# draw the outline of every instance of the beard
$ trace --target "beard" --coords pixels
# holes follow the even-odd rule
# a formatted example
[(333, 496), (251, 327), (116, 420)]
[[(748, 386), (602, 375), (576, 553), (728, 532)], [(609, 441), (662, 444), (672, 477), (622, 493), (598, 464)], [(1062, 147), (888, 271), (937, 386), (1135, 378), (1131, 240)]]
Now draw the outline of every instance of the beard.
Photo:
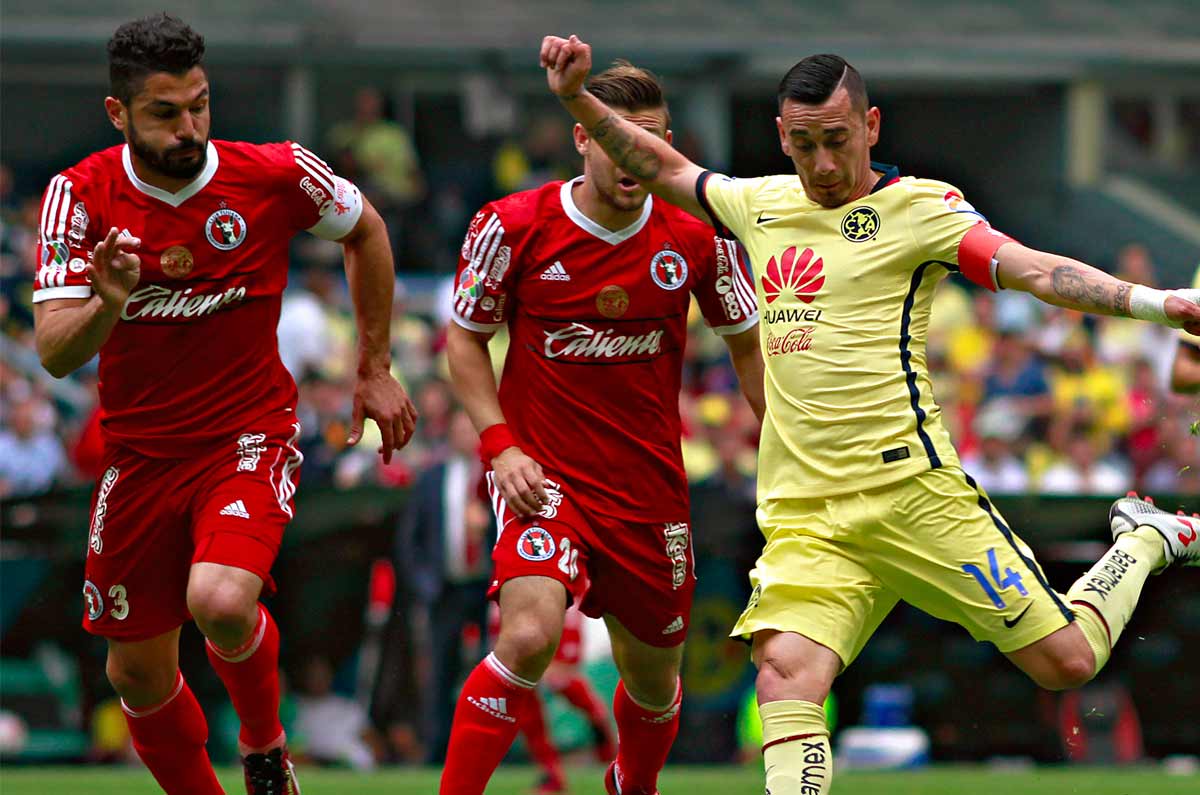
[[(200, 173), (206, 164), (207, 156), (207, 141), (193, 141), (180, 143), (161, 151), (157, 151), (141, 138), (130, 118), (127, 124), (128, 135), (128, 144), (133, 153), (149, 167), (166, 177), (176, 179), (190, 179)], [(185, 155), (198, 151), (199, 156), (193, 160), (186, 159)]]

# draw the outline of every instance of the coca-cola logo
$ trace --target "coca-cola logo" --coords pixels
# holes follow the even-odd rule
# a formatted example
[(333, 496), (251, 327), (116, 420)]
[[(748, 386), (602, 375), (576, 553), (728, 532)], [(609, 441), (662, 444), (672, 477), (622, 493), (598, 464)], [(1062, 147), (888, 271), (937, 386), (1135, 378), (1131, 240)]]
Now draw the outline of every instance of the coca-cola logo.
[(824, 284), (823, 267), (823, 260), (808, 247), (797, 257), (797, 248), (793, 246), (788, 248), (778, 259), (772, 256), (769, 260), (761, 280), (767, 304), (772, 303), (782, 295), (789, 292), (802, 302), (811, 303)]
[(585, 324), (577, 322), (556, 330), (544, 330), (544, 355), (547, 359), (630, 361), (641, 360), (662, 354), (665, 331), (660, 328), (640, 334), (620, 334), (611, 328), (599, 330)]
[(811, 349), (814, 327), (810, 326), (791, 328), (784, 335), (777, 335), (768, 330), (766, 345), (767, 354), (771, 357), (781, 356), (806, 351)]
[(158, 285), (149, 285), (131, 292), (122, 310), (121, 319), (126, 320), (176, 318), (192, 319), (209, 315), (232, 303), (242, 302), (246, 295), (246, 287), (230, 287), (222, 292), (193, 294), (193, 288), (174, 290)]

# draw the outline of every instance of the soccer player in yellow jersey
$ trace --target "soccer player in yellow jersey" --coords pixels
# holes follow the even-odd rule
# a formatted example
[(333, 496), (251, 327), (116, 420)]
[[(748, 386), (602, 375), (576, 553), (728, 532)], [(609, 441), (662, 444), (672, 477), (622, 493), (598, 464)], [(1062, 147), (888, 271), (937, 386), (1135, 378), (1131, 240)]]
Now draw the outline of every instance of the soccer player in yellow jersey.
[[(1173, 390), (1182, 394), (1193, 394), (1200, 393), (1200, 336), (1190, 334), (1185, 330), (1180, 330), (1179, 335), (1179, 340), (1173, 363), (1171, 375), (1171, 385)], [(1198, 267), (1194, 278), (1193, 287), (1200, 291), (1200, 267)]]
[(751, 575), (753, 595), (732, 634), (751, 639), (763, 727), (767, 791), (773, 795), (824, 795), (831, 777), (828, 731), (821, 707), (835, 676), (851, 662), (898, 599), (965, 627), (975, 638), (991, 641), (1039, 685), (1054, 690), (1084, 685), (1103, 666), (1134, 608), (1147, 575), (1172, 563), (1200, 565), (1200, 521), (1168, 514), (1133, 496), (1117, 500), (1109, 514), (1115, 544), (1065, 595), (1052, 590), (1027, 545), (1012, 532), (974, 481), (962, 471), (933, 399), (924, 347), (934, 286), (951, 271), (990, 289), (1018, 289), (1053, 304), (1091, 313), (1137, 317), (1200, 333), (1200, 290), (1159, 291), (1119, 280), (1078, 261), (1028, 248), (991, 228), (955, 188), (939, 181), (899, 176), (895, 168), (871, 163), (870, 152), (880, 133), (880, 110), (869, 105), (863, 79), (842, 58), (826, 54), (805, 58), (784, 76), (779, 93), (778, 139), (796, 174), (737, 180), (704, 171), (668, 145), (611, 112), (585, 89), (591, 49), (577, 38), (546, 37), (540, 54), (550, 88), (576, 120), (625, 173), (673, 204), (738, 235), (757, 271), (767, 406), (760, 449), (757, 519), (767, 543)]

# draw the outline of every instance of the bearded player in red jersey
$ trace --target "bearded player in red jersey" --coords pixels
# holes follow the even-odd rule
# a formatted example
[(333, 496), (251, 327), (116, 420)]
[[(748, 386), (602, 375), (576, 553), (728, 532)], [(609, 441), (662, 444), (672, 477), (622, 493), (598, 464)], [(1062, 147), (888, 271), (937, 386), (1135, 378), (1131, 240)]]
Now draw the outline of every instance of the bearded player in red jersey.
[(100, 393), (106, 449), (103, 475), (95, 493), (86, 566), (84, 628), (108, 640), (107, 675), (122, 701), (134, 747), (165, 792), (174, 795), (222, 794), (205, 749), (207, 727), (200, 707), (178, 669), (179, 626), (193, 618), (207, 639), (208, 655), (241, 720), (240, 746), (250, 795), (295, 795), (299, 792), (279, 718), (278, 629), (258, 597), (275, 589), (269, 572), (291, 516), (299, 465), (296, 387), (277, 354), (276, 327), (287, 274), (289, 240), (301, 229), (342, 244), (360, 338), (351, 445), (361, 437), (364, 416), (377, 421), (385, 461), (409, 439), (417, 416), (408, 397), (389, 372), (389, 322), (394, 277), (385, 224), (352, 184), (334, 175), (320, 159), (295, 143), (260, 145), (210, 140), (210, 97), (201, 36), (176, 18), (162, 14), (121, 25), (108, 44), (111, 94), (104, 102), (109, 119), (126, 143), (92, 155), (52, 180), (43, 200), (35, 301), (36, 339), (42, 364), (60, 378), (99, 354)]
[[(555, 654), (569, 602), (606, 622), (621, 680), (612, 705), (618, 729), (618, 754), (604, 776), (609, 793), (652, 793), (678, 728), (679, 673), (694, 584), (687, 487), (680, 448), (681, 422), (678, 403), (690, 292), (708, 323), (727, 343), (744, 392), (759, 417), (764, 409), (755, 299), (735, 243), (714, 238), (712, 228), (648, 196), (577, 125), (574, 144), (584, 159), (584, 177), (516, 194), (487, 205), (474, 217), (462, 248), (447, 344), (451, 374), (458, 393), (478, 429), (500, 533), (493, 553), (495, 572), (489, 595), (499, 601), (502, 618), (496, 649), (468, 676), (457, 705), (440, 791), (445, 795), (478, 795), (509, 748), (534, 687)], [(670, 142), (668, 109), (656, 77), (623, 62), (592, 79), (590, 89), (619, 114)], [(490, 362), (487, 341), (505, 323), (512, 337), (498, 391)]]

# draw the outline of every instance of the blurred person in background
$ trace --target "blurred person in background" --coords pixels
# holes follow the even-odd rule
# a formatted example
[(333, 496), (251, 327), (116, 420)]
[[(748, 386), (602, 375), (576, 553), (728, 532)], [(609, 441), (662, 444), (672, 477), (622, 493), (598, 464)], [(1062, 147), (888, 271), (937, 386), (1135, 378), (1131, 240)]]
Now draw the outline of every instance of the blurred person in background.
[[(1176, 347), (1171, 372), (1171, 388), (1176, 392), (1183, 394), (1191, 394), (1200, 393), (1200, 336), (1189, 334), (1181, 330)], [(1200, 267), (1198, 267), (1192, 286), (1200, 290)]]
[(1112, 437), (1085, 420), (1060, 426), (1051, 433), (1062, 435), (1057, 445), (1065, 454), (1043, 472), (1038, 482), (1039, 493), (1064, 496), (1073, 495), (1118, 495), (1127, 492), (1134, 484), (1131, 467), (1112, 447)]
[(1027, 546), (1005, 525), (978, 484), (962, 471), (933, 401), (925, 354), (927, 323), (935, 284), (954, 269), (991, 292), (1006, 287), (1030, 293), (1043, 301), (1095, 314), (1130, 316), (1200, 332), (1200, 291), (1163, 291), (1121, 281), (1078, 261), (1029, 248), (996, 231), (950, 184), (899, 175), (899, 169), (870, 161), (882, 121), (857, 70), (837, 55), (812, 55), (796, 64), (780, 82), (776, 123), (780, 146), (795, 171), (756, 179), (733, 179), (693, 164), (658, 138), (612, 111), (584, 85), (592, 62), (590, 46), (576, 38), (546, 36), (540, 58), (551, 91), (623, 171), (658, 196), (738, 236), (761, 272), (766, 324), (804, 335), (805, 344), (779, 352), (764, 333), (767, 352), (767, 362), (768, 408), (760, 451), (758, 513), (766, 544), (751, 578), (755, 590), (732, 635), (753, 640), (768, 789), (776, 795), (826, 795), (832, 775), (829, 728), (821, 706), (835, 678), (855, 657), (899, 598), (965, 626), (979, 640), (990, 640), (1039, 685), (1053, 690), (1080, 687), (1101, 670), (1133, 611), (1148, 575), (1171, 564), (1200, 565), (1200, 547), (1190, 518), (1172, 516), (1133, 496), (1116, 501), (1109, 511), (1114, 546), (1063, 596), (1052, 590)]
[(1028, 488), (1029, 480), (1026, 468), (1014, 449), (1014, 444), (1027, 426), (1027, 418), (1013, 402), (1013, 398), (999, 398), (990, 402), (975, 416), (974, 430), (979, 442), (977, 452), (963, 455), (961, 460), (964, 471), (970, 473), (988, 494), (1022, 495)]
[(1023, 421), (1020, 432), (1030, 428), (1036, 435), (1043, 432), (1054, 405), (1042, 362), (1036, 357), (1024, 336), (1016, 331), (1006, 330), (1000, 332), (996, 337), (984, 376), (982, 402), (984, 406), (995, 400), (1003, 400), (1007, 410), (1018, 414)]
[[(1157, 377), (1162, 383), (1166, 380), (1170, 366), (1170, 350), (1171, 330), (1157, 325), (1138, 323), (1132, 319), (1111, 316), (1095, 318), (1095, 349), (1098, 360), (1108, 365), (1128, 366), (1138, 359), (1148, 359)], [(1141, 243), (1132, 243), (1119, 248), (1113, 273), (1118, 279), (1158, 287), (1158, 277), (1149, 250)]]
[[(682, 691), (679, 675), (695, 583), (687, 485), (680, 449), (680, 394), (688, 307), (694, 294), (708, 323), (727, 345), (744, 392), (759, 416), (762, 411), (762, 361), (758, 350), (757, 311), (737, 245), (649, 194), (611, 161), (595, 140), (577, 124), (573, 143), (584, 160), (584, 176), (491, 201), (473, 218), (461, 248), (446, 350), (456, 392), (481, 433), (482, 453), (500, 533), (492, 553), (495, 569), (488, 596), (499, 601), (502, 618), (496, 648), (470, 674), (458, 700), (441, 786), (442, 795), (480, 795), (516, 735), (517, 723), (559, 645), (566, 608), (575, 602), (586, 616), (605, 619), (620, 677), (613, 708), (619, 735), (617, 759), (604, 774), (608, 792), (652, 793), (678, 729)], [(610, 108), (670, 147), (670, 116), (661, 86), (651, 73), (621, 61), (591, 82)], [(512, 336), (498, 390), (488, 342), (505, 325)]]
[(296, 713), (293, 725), (296, 734), (302, 738), (303, 756), (318, 763), (328, 765), (344, 765), (356, 770), (369, 771), (377, 766), (372, 742), (377, 742), (369, 722), (366, 710), (355, 700), (333, 690), (334, 673), (332, 665), (326, 657), (315, 654), (304, 662), (299, 680), (300, 686), (294, 696)]
[(98, 356), (106, 468), (95, 492), (85, 572), (83, 627), (108, 641), (107, 676), (122, 700), (134, 747), (167, 795), (223, 794), (206, 752), (207, 722), (178, 665), (180, 625), (193, 619), (206, 638), (207, 654), (241, 721), (239, 748), (249, 795), (293, 795), (299, 791), (279, 717), (278, 628), (258, 597), (275, 591), (270, 571), (292, 513), (299, 465), (296, 386), (279, 358), (276, 330), (288, 263), (288, 242), (301, 230), (341, 243), (359, 327), (358, 362), (349, 445), (359, 442), (365, 418), (375, 419), (382, 431), (384, 460), (407, 442), (416, 420), (410, 400), (390, 374), (389, 332), (393, 270), (385, 225), (358, 190), (297, 143), (259, 145), (210, 140), (210, 95), (202, 37), (180, 20), (162, 13), (122, 24), (107, 43), (111, 94), (103, 101), (109, 121), (125, 143), (96, 153), (54, 177), (44, 195), (34, 295), (37, 349), (46, 371), (61, 378)]
[(0, 429), (0, 498), (15, 498), (35, 496), (50, 491), (58, 479), (65, 474), (67, 459), (63, 446), (46, 418), (54, 416), (47, 403), (32, 396), (7, 408), (5, 419), (7, 427)]

